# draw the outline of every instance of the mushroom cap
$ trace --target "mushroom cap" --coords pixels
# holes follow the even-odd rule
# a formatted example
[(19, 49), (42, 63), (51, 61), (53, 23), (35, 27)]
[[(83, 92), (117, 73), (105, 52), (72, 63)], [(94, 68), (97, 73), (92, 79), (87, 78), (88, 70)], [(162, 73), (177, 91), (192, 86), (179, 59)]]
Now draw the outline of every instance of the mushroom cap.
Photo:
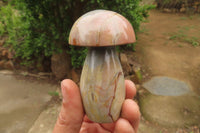
[(110, 46), (126, 44), (136, 42), (135, 35), (133, 28), (131, 24), (126, 18), (119, 14), (115, 12), (106, 10), (95, 10), (87, 13), (80, 17), (74, 24), (70, 32), (69, 39), (69, 44), (79, 46), (91, 46), (95, 47), (100, 46)]

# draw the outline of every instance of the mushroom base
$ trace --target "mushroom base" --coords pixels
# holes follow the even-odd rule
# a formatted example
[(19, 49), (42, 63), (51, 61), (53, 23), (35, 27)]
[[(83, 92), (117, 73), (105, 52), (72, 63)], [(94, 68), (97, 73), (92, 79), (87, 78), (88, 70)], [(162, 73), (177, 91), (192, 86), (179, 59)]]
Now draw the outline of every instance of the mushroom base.
[(80, 89), (83, 103), (85, 111), (90, 120), (99, 123), (110, 123), (114, 122), (119, 118), (121, 110), (121, 108), (125, 98), (125, 84), (124, 77), (122, 69), (115, 47), (93, 47), (91, 48), (90, 48), (85, 61), (84, 64), (81, 76), (80, 85)]

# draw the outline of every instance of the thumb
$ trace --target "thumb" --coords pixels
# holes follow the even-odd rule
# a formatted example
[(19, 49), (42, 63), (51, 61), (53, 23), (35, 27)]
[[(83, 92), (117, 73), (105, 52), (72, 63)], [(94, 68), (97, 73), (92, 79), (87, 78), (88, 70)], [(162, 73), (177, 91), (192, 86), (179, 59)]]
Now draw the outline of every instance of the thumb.
[(78, 87), (72, 80), (66, 79), (61, 82), (61, 86), (63, 98), (61, 110), (57, 121), (55, 126), (54, 129), (53, 133), (79, 133), (83, 119), (84, 113), (81, 98), (80, 92)]

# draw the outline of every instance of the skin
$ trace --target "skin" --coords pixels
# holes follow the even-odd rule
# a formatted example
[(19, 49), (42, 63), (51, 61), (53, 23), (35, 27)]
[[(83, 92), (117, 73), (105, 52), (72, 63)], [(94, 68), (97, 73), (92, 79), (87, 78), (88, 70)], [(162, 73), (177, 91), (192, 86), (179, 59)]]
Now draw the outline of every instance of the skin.
[(133, 98), (136, 94), (136, 88), (133, 82), (129, 80), (125, 80), (126, 92), (126, 99), (123, 104), (122, 108), (121, 117), (114, 123), (103, 124), (95, 123), (89, 120), (87, 116), (85, 115), (82, 103), (81, 98), (80, 92), (78, 87), (72, 80), (68, 79), (61, 81), (61, 86), (63, 98), (61, 110), (57, 121), (54, 128), (53, 133), (137, 133), (138, 128), (140, 119), (140, 112), (137, 103), (132, 100)]

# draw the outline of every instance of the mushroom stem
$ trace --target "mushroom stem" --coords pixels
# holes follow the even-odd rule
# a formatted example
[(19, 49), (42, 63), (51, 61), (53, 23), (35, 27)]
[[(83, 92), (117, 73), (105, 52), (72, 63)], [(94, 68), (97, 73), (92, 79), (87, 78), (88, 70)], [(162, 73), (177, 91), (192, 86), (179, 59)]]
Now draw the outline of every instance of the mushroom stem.
[(125, 87), (124, 78), (121, 65), (116, 51), (115, 47), (90, 47), (83, 68), (81, 76), (80, 86), (81, 94), (85, 111), (90, 120), (100, 123), (110, 123), (116, 121), (120, 115), (121, 109), (122, 104), (125, 98)]

